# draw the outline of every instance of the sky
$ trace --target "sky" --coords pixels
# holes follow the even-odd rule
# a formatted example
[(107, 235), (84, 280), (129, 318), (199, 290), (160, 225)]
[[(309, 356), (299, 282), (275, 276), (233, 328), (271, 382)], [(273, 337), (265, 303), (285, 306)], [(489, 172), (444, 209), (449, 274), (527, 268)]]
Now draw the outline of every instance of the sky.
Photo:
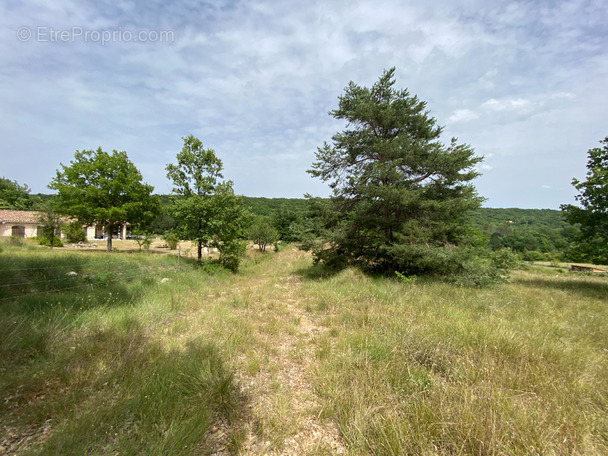
[(0, 8), (0, 175), (29, 186), (33, 193), (51, 193), (47, 186), (61, 164), (69, 165), (76, 150), (125, 151), (157, 194), (169, 194), (172, 188), (164, 170), (183, 146), (183, 137), (194, 134), (224, 162), (224, 177), (233, 181), (236, 192), (247, 196), (302, 198), (305, 193), (329, 197), (329, 186), (305, 172), (315, 160), (315, 150), (345, 126), (328, 114), (350, 81), (370, 87), (387, 68), (396, 67), (396, 86), (418, 96), (444, 129), (442, 139), (447, 145), (453, 136), (484, 158), (474, 184), (488, 207), (557, 208), (561, 204), (574, 202), (573, 178), (585, 179), (587, 151), (608, 135), (608, 5), (605, 0), (500, 1), (496, 0), (374, 1), (164, 1), (2, 0)]

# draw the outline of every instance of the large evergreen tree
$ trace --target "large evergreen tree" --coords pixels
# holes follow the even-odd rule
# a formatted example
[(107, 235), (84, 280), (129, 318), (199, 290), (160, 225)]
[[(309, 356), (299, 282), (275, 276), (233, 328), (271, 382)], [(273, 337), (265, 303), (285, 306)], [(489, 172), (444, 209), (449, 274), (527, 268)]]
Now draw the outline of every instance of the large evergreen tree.
[(347, 121), (347, 129), (332, 136), (332, 144), (325, 143), (316, 153), (316, 159), (309, 173), (329, 183), (333, 191), (328, 210), (323, 210), (323, 225), (318, 242), (310, 243), (316, 259), (330, 263), (357, 263), (371, 269), (382, 271), (397, 271), (408, 274), (451, 274), (465, 271), (472, 258), (471, 247), (475, 242), (462, 217), (467, 211), (479, 207), (482, 201), (471, 182), (478, 174), (474, 168), (481, 160), (468, 145), (457, 144), (454, 138), (447, 147), (440, 140), (442, 129), (426, 109), (426, 103), (404, 90), (395, 89), (394, 68), (384, 72), (372, 88), (362, 87), (351, 81), (340, 98), (338, 108), (330, 112), (333, 117)]
[(587, 174), (585, 182), (574, 178), (572, 184), (580, 193), (575, 197), (580, 206), (570, 205), (561, 205), (566, 221), (574, 225), (580, 225), (580, 233), (576, 240), (571, 256), (587, 261), (602, 264), (608, 264), (608, 137), (599, 142), (604, 146), (588, 150)]

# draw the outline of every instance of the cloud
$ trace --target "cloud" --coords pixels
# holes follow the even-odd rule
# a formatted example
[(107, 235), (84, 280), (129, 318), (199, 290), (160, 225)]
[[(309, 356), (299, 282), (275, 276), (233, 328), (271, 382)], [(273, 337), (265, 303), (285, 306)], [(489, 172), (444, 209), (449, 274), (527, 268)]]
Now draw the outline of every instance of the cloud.
[(479, 118), (479, 114), (471, 110), (467, 109), (459, 109), (454, 112), (452, 116), (450, 116), (448, 120), (451, 122), (466, 122), (477, 119)]
[(504, 111), (521, 111), (529, 108), (531, 104), (530, 100), (521, 98), (509, 99), (505, 99), (499, 100), (492, 98), (483, 103), (481, 107), (487, 111), (493, 111), (497, 112)]
[[(484, 170), (492, 173), (477, 180), (481, 193), (489, 198), (489, 204), (520, 206), (555, 207), (572, 195), (571, 174), (584, 172), (584, 152), (606, 135), (604, 122), (608, 100), (608, 39), (604, 31), (608, 13), (600, 1), (521, 2), (468, 0), (456, 3), (445, 0), (424, 4), (411, 1), (376, 0), (322, 2), (315, 0), (296, 10), (289, 1), (259, 1), (203, 2), (82, 1), (68, 0), (61, 2), (4, 2), (0, 8), (0, 111), (0, 129), (4, 174), (42, 192), (60, 162), (68, 163), (77, 148), (124, 149), (158, 191), (168, 187), (163, 168), (180, 149), (183, 135), (196, 134), (225, 161), (226, 176), (234, 180), (238, 192), (253, 195), (298, 197), (304, 193), (329, 194), (328, 188), (305, 174), (313, 160), (315, 149), (345, 125), (327, 115), (350, 80), (370, 86), (386, 68), (397, 66), (397, 85), (424, 99), (441, 126), (446, 122), (445, 137), (456, 136), (493, 161)], [(172, 42), (123, 42), (98, 43), (76, 40), (65, 42), (19, 42), (15, 34), (22, 25), (33, 30), (40, 25), (66, 31), (77, 25), (89, 30), (167, 30), (176, 33)], [(518, 175), (523, 168), (554, 187), (554, 195), (527, 188)], [(547, 170), (547, 163), (561, 167), (555, 171)]]

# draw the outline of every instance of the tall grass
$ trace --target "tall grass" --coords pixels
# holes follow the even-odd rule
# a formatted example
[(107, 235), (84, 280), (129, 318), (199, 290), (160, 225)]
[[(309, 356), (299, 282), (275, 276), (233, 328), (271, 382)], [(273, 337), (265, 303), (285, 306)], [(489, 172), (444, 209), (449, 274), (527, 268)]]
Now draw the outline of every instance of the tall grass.
[[(508, 283), (484, 290), (421, 280), (410, 282), (367, 276), (352, 268), (338, 273), (310, 265), (310, 258), (287, 247), (278, 253), (252, 253), (238, 274), (221, 273), (209, 266), (203, 272), (182, 258), (182, 271), (175, 273), (175, 257), (150, 254), (78, 253), (0, 244), (0, 284), (10, 284), (0, 290), (0, 427), (0, 451), (9, 454), (246, 454), (250, 451), (294, 452), (284, 443), (303, 431), (301, 418), (311, 415), (337, 423), (342, 441), (352, 455), (489, 455), (510, 454), (573, 455), (608, 454), (608, 282), (607, 278), (538, 271), (518, 271)], [(300, 382), (311, 381), (302, 392), (286, 377), (290, 367), (301, 373)], [(317, 394), (314, 410), (299, 410), (310, 394)]]
[(353, 270), (347, 270), (332, 279), (308, 282), (308, 309), (322, 319), (334, 337), (330, 344), (324, 341), (318, 354), (317, 388), (324, 401), (326, 415), (338, 421), (345, 439), (355, 454), (395, 455), (402, 454), (608, 454), (608, 281), (595, 278), (517, 273), (511, 284), (485, 290), (466, 289), (438, 283), (402, 284), (388, 280), (368, 278)]
[(168, 343), (166, 336), (193, 288), (200, 289), (201, 274), (185, 264), (179, 276), (175, 272), (174, 259), (157, 255), (85, 253), (72, 254), (35, 248), (4, 245), (0, 258), (0, 276), (3, 287), (0, 303), (0, 427), (6, 435), (0, 443), (6, 453), (45, 454), (197, 454), (213, 447), (204, 437), (215, 420), (235, 420), (241, 403), (233, 383), (233, 377), (218, 342), (197, 333), (181, 340), (180, 344)]

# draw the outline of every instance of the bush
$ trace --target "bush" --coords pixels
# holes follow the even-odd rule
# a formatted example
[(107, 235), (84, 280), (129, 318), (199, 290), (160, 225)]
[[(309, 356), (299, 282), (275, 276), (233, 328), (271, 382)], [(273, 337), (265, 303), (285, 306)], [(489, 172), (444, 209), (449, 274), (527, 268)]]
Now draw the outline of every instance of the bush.
[(136, 242), (139, 247), (140, 252), (142, 249), (142, 247), (148, 251), (152, 242), (152, 238), (153, 234), (151, 232), (137, 228), (134, 228), (131, 233), (132, 235), (132, 239)]
[(169, 247), (170, 250), (176, 250), (180, 240), (180, 239), (178, 235), (173, 231), (167, 231), (166, 233), (165, 231), (164, 239)]
[(79, 222), (75, 221), (68, 224), (64, 226), (62, 230), (64, 235), (66, 239), (69, 243), (73, 243), (86, 242), (87, 240), (85, 231), (83, 227)]
[(237, 273), (240, 265), (240, 262), (246, 251), (246, 242), (238, 239), (230, 241), (217, 245), (220, 255), (219, 260), (224, 267), (232, 272)]
[[(38, 244), (41, 245), (50, 247), (51, 245), (51, 241), (50, 237), (36, 237), (35, 239)], [(63, 244), (61, 240), (58, 236), (55, 236), (53, 242), (53, 246), (56, 247), (63, 247)]]
[(247, 232), (248, 238), (254, 242), (258, 247), (260, 251), (265, 251), (267, 245), (275, 243), (278, 239), (278, 232), (272, 225), (268, 219), (260, 217), (250, 226)]
[(25, 245), (25, 242), (23, 238), (15, 236), (11, 236), (10, 239), (10, 245), (17, 246), (19, 246), (20, 247)]
[[(425, 247), (417, 245), (411, 246), (400, 246), (399, 250), (395, 249), (391, 251), (396, 261), (400, 260), (400, 267), (398, 276), (430, 276), (441, 277), (449, 282), (464, 286), (473, 286), (482, 287), (503, 281), (508, 275), (510, 270), (519, 265), (519, 257), (509, 249), (503, 249), (493, 252), (473, 247), (461, 247), (453, 246), (449, 248), (431, 247)], [(383, 272), (384, 268), (381, 263), (378, 271)], [(397, 257), (398, 252), (401, 256)]]

